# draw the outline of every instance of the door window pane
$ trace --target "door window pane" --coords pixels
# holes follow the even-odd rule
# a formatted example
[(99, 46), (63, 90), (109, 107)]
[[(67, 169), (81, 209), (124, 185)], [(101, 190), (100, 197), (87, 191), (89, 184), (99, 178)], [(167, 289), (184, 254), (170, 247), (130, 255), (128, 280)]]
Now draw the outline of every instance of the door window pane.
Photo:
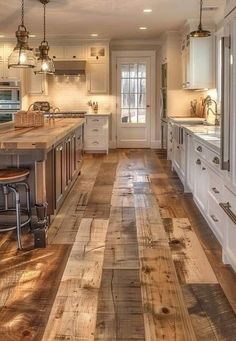
[(121, 65), (121, 123), (131, 123), (135, 124), (146, 123), (146, 64), (141, 64), (132, 63), (130, 64), (125, 64)]

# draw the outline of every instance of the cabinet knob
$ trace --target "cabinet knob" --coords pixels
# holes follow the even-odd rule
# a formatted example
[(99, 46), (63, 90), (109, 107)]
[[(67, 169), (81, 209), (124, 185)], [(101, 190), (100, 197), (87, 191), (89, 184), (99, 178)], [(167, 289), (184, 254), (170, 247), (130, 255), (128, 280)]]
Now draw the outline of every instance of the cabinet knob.
[(202, 167), (202, 170), (205, 171), (207, 169), (204, 167)]
[(212, 220), (215, 222), (219, 222), (219, 220), (213, 215), (211, 215)]
[(214, 157), (213, 159), (213, 163), (217, 164), (218, 166), (220, 164), (220, 160), (219, 157)]
[(198, 146), (197, 149), (198, 152), (202, 152), (202, 147), (200, 146)]
[(197, 159), (196, 162), (197, 165), (201, 165), (201, 160), (199, 159)]
[(212, 188), (212, 190), (215, 194), (219, 194), (220, 192), (216, 189), (218, 188), (213, 187), (215, 188)]

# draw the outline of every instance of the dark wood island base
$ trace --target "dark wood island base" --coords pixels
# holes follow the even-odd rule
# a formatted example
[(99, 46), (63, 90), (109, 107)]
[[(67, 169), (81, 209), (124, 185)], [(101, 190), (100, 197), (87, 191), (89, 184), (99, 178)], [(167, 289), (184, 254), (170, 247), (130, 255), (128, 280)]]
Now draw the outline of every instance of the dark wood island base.
[[(84, 119), (77, 118), (63, 119), (50, 120), (49, 122), (45, 123), (44, 127), (15, 129), (12, 123), (8, 124), (3, 124), (0, 128), (0, 168), (16, 167), (29, 169), (30, 173), (28, 181), (31, 192), (31, 205), (33, 209), (37, 205), (48, 204), (48, 208), (47, 212), (50, 222), (56, 214), (70, 190), (79, 174), (82, 166), (83, 142), (83, 129)], [(0, 205), (4, 205), (4, 198), (2, 192), (0, 192)]]

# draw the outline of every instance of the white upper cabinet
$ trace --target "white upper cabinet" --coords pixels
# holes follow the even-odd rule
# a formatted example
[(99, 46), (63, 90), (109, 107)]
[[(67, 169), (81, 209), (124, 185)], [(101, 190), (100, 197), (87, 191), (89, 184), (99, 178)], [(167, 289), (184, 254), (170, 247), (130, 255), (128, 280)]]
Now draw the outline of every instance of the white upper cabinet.
[(48, 95), (48, 87), (47, 82), (46, 75), (40, 74), (35, 75), (33, 69), (29, 69), (25, 71), (27, 72), (26, 76), (26, 93), (32, 95)]
[(8, 61), (9, 57), (12, 52), (14, 48), (14, 45), (12, 44), (2, 44), (0, 47), (0, 78), (3, 80), (20, 80), (20, 70), (16, 68), (8, 68)]
[(80, 60), (85, 60), (86, 58), (86, 49), (85, 45), (81, 45), (79, 46), (69, 46), (65, 48), (64, 53), (65, 59), (69, 59), (71, 60), (75, 59)]
[(49, 55), (52, 59), (63, 59), (64, 57), (64, 47), (62, 46), (50, 46)]
[(182, 44), (182, 87), (185, 89), (189, 89), (193, 90), (200, 89), (208, 89), (215, 88), (215, 47), (214, 36), (205, 38), (192, 38), (188, 36), (184, 40)]
[(88, 63), (87, 70), (87, 84), (88, 94), (105, 94), (109, 92), (109, 66), (105, 63), (98, 63), (94, 62), (96, 63)]
[(51, 46), (50, 49), (49, 54), (52, 59), (63, 60), (85, 60), (86, 58), (86, 45), (84, 44), (79, 44), (81, 45), (73, 46)]

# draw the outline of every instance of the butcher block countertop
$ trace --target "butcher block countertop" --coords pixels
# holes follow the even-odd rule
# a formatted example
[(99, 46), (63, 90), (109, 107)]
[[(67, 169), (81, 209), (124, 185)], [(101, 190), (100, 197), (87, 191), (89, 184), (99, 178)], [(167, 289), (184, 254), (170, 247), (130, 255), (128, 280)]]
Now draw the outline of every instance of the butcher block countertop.
[(0, 150), (34, 150), (38, 149), (49, 150), (52, 146), (56, 144), (62, 139), (75, 130), (80, 126), (84, 124), (85, 120), (82, 118), (62, 118), (58, 119), (55, 119), (55, 121), (46, 122), (43, 127), (35, 128), (14, 128), (13, 123), (3, 124), (0, 128)]

